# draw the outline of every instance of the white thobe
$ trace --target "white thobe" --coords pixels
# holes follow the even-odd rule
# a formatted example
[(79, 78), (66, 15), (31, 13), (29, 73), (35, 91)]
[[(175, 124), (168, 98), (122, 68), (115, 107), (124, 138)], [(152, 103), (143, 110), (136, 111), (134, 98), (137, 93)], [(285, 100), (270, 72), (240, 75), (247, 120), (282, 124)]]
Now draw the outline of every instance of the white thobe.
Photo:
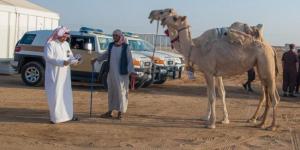
[[(121, 112), (124, 113), (127, 111), (128, 101), (129, 79), (129, 74), (127, 75), (120, 75), (120, 60), (122, 52), (122, 48), (120, 45), (119, 47), (113, 46), (111, 51), (110, 62), (110, 66), (108, 75), (107, 79), (108, 87), (108, 101), (109, 111), (116, 110)], [(132, 55), (130, 50), (129, 49), (129, 45), (127, 49), (128, 67), (128, 72), (131, 73), (135, 73), (132, 61)], [(107, 57), (108, 52), (106, 52), (106, 53), (98, 58), (98, 61), (101, 61)]]
[(70, 68), (69, 66), (64, 66), (64, 61), (69, 59), (69, 57), (73, 55), (67, 42), (60, 43), (57, 39), (56, 41), (52, 41), (46, 44), (44, 51), (44, 57), (46, 62), (45, 79), (45, 88), (48, 100), (48, 104), (50, 112), (50, 120), (55, 123), (65, 122), (71, 120), (73, 117), (73, 100), (71, 83)]

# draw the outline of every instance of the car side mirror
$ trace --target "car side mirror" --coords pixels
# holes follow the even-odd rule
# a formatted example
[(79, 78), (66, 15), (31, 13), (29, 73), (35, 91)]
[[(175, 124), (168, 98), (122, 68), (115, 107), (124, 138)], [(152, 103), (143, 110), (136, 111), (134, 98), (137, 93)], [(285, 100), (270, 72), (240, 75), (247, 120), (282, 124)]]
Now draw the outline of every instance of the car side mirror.
[(84, 49), (90, 51), (87, 53), (91, 54), (92, 52), (92, 43), (85, 43), (84, 45)]

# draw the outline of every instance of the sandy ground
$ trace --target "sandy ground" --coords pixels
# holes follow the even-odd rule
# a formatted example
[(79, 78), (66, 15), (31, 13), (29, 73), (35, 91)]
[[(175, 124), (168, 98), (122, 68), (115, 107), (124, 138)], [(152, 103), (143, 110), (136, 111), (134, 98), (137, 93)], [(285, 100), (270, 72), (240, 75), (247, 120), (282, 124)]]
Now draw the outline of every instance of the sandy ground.
[[(78, 122), (71, 122), (53, 125), (49, 123), (49, 117), (45, 93), (42, 87), (36, 88), (25, 86), (18, 75), (10, 76), (0, 75), (0, 141), (1, 149), (96, 149), (285, 149), (300, 149), (300, 98), (282, 98), (279, 107), (278, 119), (280, 127), (277, 132), (266, 131), (258, 128), (254, 128), (254, 124), (245, 122), (252, 116), (258, 103), (259, 93), (259, 81), (254, 83), (255, 93), (246, 93), (240, 85), (245, 80), (245, 75), (241, 76), (232, 77), (225, 80), (227, 95), (227, 104), (231, 123), (227, 125), (218, 123), (216, 129), (208, 129), (204, 128), (204, 121), (200, 121), (200, 117), (204, 115), (207, 107), (206, 88), (202, 78), (198, 75), (197, 81), (180, 80), (170, 81), (163, 85), (155, 85), (149, 88), (136, 90), (130, 93), (128, 112), (125, 119), (121, 121), (108, 119), (102, 119), (98, 116), (107, 110), (107, 95), (106, 91), (99, 89), (94, 94), (94, 109), (92, 118), (89, 117), (89, 99), (90, 93), (87, 86), (73, 86), (74, 103), (75, 113), (82, 119)], [(217, 120), (220, 122), (223, 116), (222, 111), (222, 105), (220, 99), (217, 102)]]
[[(231, 123), (226, 126), (220, 123), (223, 117), (221, 101), (218, 98), (216, 107), (218, 124), (216, 129), (208, 129), (204, 128), (205, 122), (199, 119), (205, 115), (207, 105), (206, 88), (201, 74), (197, 74), (197, 81), (188, 81), (185, 76), (182, 80), (169, 81), (162, 85), (154, 85), (148, 88), (140, 89), (130, 92), (128, 111), (123, 121), (104, 119), (99, 118), (100, 114), (107, 111), (107, 92), (99, 87), (94, 94), (93, 117), (89, 118), (89, 102), (90, 94), (88, 86), (79, 85), (73, 86), (73, 90), (75, 113), (82, 119), (78, 122), (70, 122), (53, 125), (49, 123), (49, 116), (45, 92), (42, 87), (29, 87), (24, 85), (21, 80), (19, 75), (8, 76), (0, 75), (0, 149), (43, 149), (47, 150), (58, 149), (149, 149), (225, 149), (280, 149), (285, 150), (289, 149), (300, 150), (300, 94), (298, 98), (282, 98), (279, 106), (277, 118), (279, 123), (279, 127), (277, 131), (273, 132), (255, 128), (255, 124), (246, 122), (253, 114), (257, 106), (260, 93), (259, 79), (257, 79), (254, 84), (255, 93), (248, 93), (240, 86), (245, 80), (246, 75), (235, 76), (224, 80), (225, 85), (227, 106)], [(281, 89), (282, 74), (278, 76), (277, 88)], [(268, 121), (270, 123), (271, 115)]]

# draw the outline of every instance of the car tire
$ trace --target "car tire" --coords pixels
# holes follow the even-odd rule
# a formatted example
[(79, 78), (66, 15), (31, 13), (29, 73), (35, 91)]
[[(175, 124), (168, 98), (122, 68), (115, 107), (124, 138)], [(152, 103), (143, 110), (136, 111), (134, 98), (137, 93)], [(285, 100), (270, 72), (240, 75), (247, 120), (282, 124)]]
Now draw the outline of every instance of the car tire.
[(34, 61), (33, 61), (25, 64), (21, 69), (21, 76), (23, 81), (26, 85), (33, 86), (42, 86), (44, 83), (45, 74), (45, 70), (42, 64), (38, 62)]
[(108, 85), (107, 80), (108, 72), (104, 72), (101, 77), (101, 83), (103, 84), (103, 88), (106, 89), (108, 89)]
[(162, 76), (160, 80), (154, 82), (154, 84), (162, 84), (166, 82), (167, 80), (167, 76)]
[(137, 89), (141, 87), (142, 85), (141, 84), (143, 83), (139, 82), (135, 84), (135, 89)]
[(150, 86), (153, 82), (152, 80), (148, 80), (150, 81), (146, 81), (142, 86), (142, 88), (145, 88)]
[(182, 69), (181, 67), (178, 73), (178, 79), (181, 79), (182, 75)]
[(163, 79), (162, 79), (158, 81), (155, 81), (154, 84), (162, 84), (166, 82), (167, 80), (167, 78)]

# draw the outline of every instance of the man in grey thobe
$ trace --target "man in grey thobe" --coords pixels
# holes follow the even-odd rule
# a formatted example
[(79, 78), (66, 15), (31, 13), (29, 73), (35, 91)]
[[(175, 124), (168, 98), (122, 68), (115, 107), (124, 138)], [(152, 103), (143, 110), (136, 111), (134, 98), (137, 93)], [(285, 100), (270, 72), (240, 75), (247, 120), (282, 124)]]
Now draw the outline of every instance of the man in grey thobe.
[(104, 54), (92, 61), (93, 64), (96, 60), (100, 62), (108, 58), (108, 70), (109, 68), (107, 80), (108, 86), (108, 111), (100, 116), (103, 118), (112, 118), (112, 111), (118, 111), (117, 119), (121, 119), (126, 111), (127, 111), (128, 99), (129, 81), (129, 77), (135, 77), (136, 75), (132, 62), (132, 56), (128, 44), (126, 44), (124, 36), (121, 30), (115, 30), (113, 33), (114, 42), (110, 43), (108, 50)]

